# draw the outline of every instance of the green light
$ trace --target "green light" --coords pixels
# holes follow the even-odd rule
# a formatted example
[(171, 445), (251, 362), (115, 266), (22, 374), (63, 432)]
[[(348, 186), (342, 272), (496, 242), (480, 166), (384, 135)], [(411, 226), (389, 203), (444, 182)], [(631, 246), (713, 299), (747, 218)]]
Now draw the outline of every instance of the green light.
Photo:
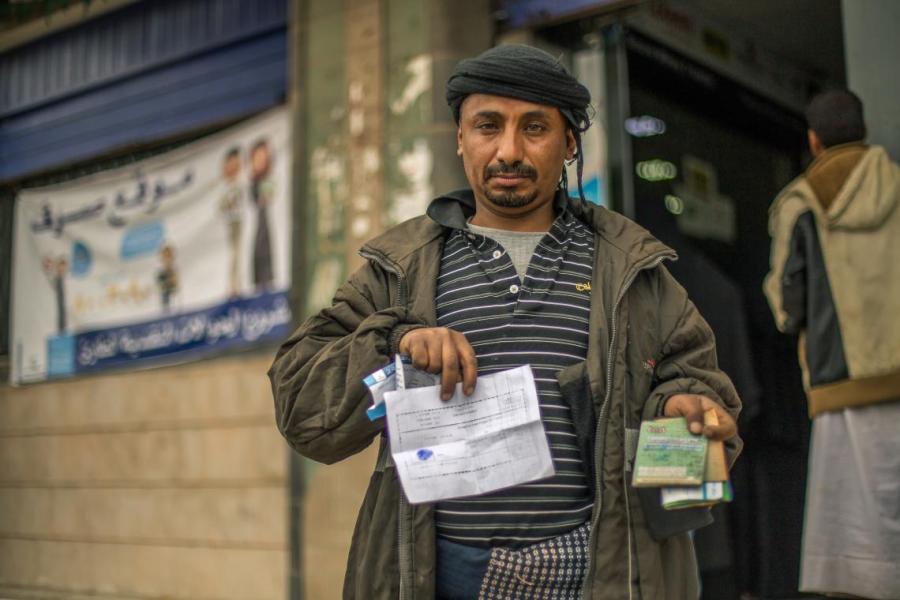
[(671, 213), (675, 215), (681, 215), (684, 211), (684, 203), (682, 199), (677, 196), (671, 194), (667, 194), (664, 199), (665, 205), (667, 210)]
[(637, 176), (644, 180), (652, 182), (670, 180), (674, 179), (677, 175), (677, 167), (671, 162), (659, 159), (650, 160), (638, 162), (635, 166), (635, 172)]

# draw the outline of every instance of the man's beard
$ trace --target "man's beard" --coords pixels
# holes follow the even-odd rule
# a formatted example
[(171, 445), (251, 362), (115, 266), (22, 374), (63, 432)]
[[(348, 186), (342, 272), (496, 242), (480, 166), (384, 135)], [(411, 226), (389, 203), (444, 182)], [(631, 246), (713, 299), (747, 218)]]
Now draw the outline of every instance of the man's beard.
[(537, 197), (538, 193), (536, 190), (528, 194), (519, 194), (512, 191), (494, 193), (485, 188), (485, 196), (488, 201), (497, 206), (511, 208), (517, 208), (526, 206), (534, 201)]
[(494, 193), (489, 190), (487, 184), (492, 177), (502, 174), (513, 174), (534, 180), (537, 176), (536, 170), (529, 166), (521, 164), (513, 166), (501, 163), (501, 164), (488, 166), (485, 172), (485, 182), (484, 191), (486, 199), (493, 204), (497, 206), (511, 208), (517, 208), (526, 206), (531, 203), (536, 199), (538, 194), (537, 190), (527, 194), (517, 193), (511, 190)]

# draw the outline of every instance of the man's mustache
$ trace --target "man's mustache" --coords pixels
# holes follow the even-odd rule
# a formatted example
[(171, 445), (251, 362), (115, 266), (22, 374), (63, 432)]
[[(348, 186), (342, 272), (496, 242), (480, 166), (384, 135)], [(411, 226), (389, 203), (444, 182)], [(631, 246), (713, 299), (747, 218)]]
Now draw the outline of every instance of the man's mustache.
[(538, 176), (534, 168), (524, 164), (512, 165), (501, 163), (500, 164), (490, 165), (485, 169), (485, 180), (500, 175), (510, 175), (534, 179)]

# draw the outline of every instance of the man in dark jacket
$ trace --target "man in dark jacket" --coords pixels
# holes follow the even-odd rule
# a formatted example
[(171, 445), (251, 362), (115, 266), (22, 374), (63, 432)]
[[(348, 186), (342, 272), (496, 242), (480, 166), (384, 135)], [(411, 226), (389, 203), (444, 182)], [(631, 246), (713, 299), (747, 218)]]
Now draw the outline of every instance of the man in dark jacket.
[[(334, 462), (361, 450), (382, 433), (378, 462), (357, 524), (345, 582), (345, 598), (629, 598), (685, 600), (697, 598), (696, 566), (687, 530), (706, 522), (704, 514), (661, 511), (658, 494), (639, 494), (629, 483), (640, 421), (661, 416), (686, 416), (694, 433), (725, 440), (732, 461), (739, 448), (735, 420), (740, 404), (731, 382), (716, 366), (713, 335), (682, 289), (661, 265), (675, 254), (627, 219), (581, 200), (569, 199), (563, 174), (564, 161), (578, 158), (580, 196), (580, 136), (588, 126), (589, 92), (551, 56), (534, 48), (510, 45), (459, 63), (447, 86), (447, 99), (458, 125), (458, 148), (471, 188), (433, 200), (427, 215), (405, 222), (367, 244), (360, 253), (369, 261), (337, 292), (332, 306), (307, 321), (281, 348), (270, 371), (280, 429), (294, 448), (317, 461)], [(385, 365), (396, 351), (411, 356), (414, 366), (441, 375), (441, 396), (448, 399), (459, 382), (464, 393), (472, 393), (478, 376), (529, 363), (534, 373), (542, 417), (556, 472), (553, 477), (476, 497), (411, 506), (402, 494), (381, 423), (367, 420), (364, 375)], [(715, 410), (721, 425), (703, 426), (702, 413)]]
[(816, 96), (807, 108), (808, 140), (814, 159), (806, 171), (779, 194), (770, 210), (771, 268), (764, 285), (778, 328), (787, 333), (799, 334), (799, 356), (813, 421), (800, 590), (881, 599), (900, 599), (900, 436), (900, 260), (900, 168), (881, 147), (866, 145), (862, 103), (850, 90), (835, 90)]

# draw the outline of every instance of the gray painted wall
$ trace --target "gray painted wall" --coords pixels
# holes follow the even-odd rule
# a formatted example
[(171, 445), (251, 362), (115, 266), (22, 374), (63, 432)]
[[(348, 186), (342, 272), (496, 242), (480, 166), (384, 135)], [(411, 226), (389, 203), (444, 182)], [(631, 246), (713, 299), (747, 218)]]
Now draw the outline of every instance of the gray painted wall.
[(900, 59), (900, 38), (896, 35), (900, 27), (900, 3), (896, 0), (842, 0), (845, 52), (848, 86), (861, 97), (864, 103), (869, 134), (869, 142), (885, 146), (894, 160), (900, 160), (900, 79), (896, 65)]

